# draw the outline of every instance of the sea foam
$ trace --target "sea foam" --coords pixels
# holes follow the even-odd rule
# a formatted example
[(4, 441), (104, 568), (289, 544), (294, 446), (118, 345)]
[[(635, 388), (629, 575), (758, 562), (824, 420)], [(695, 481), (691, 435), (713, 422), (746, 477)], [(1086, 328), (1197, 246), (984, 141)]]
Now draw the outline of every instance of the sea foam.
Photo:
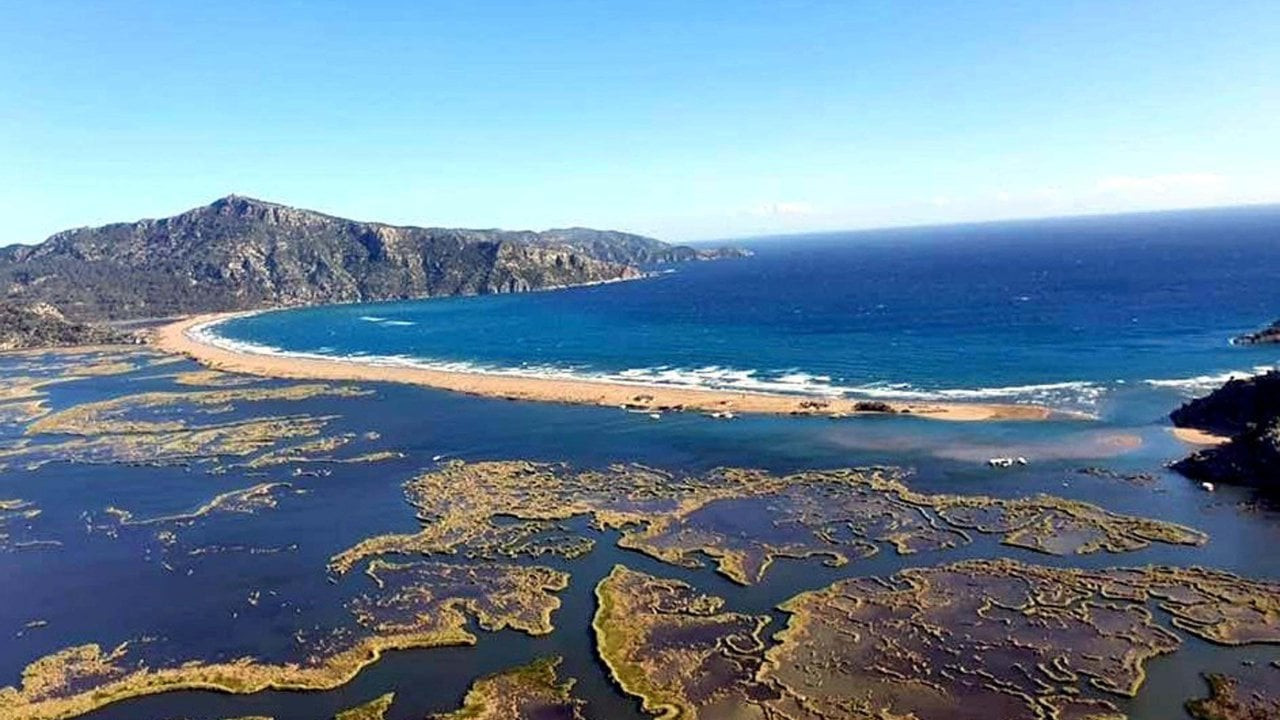
[(505, 366), (453, 360), (436, 360), (405, 355), (377, 355), (359, 352), (342, 355), (322, 352), (290, 351), (270, 345), (229, 339), (214, 331), (221, 319), (191, 327), (187, 334), (194, 340), (233, 352), (391, 367), (401, 367), (464, 373), (476, 373), (518, 377), (624, 384), (640, 387), (668, 387), (835, 398), (839, 397), (922, 402), (1014, 402), (1043, 404), (1055, 407), (1081, 409), (1094, 407), (1107, 391), (1107, 385), (1086, 381), (1077, 381), (974, 388), (923, 388), (907, 383), (876, 382), (857, 385), (840, 385), (829, 375), (809, 373), (793, 368), (766, 373), (757, 370), (711, 365), (692, 368), (683, 368), (665, 365), (606, 372), (583, 366), (528, 364)]
[(1260, 365), (1247, 370), (1237, 370), (1214, 374), (1207, 374), (1184, 378), (1164, 379), (1148, 379), (1143, 381), (1151, 387), (1171, 389), (1187, 395), (1201, 395), (1210, 392), (1231, 380), (1251, 378), (1275, 370), (1278, 366), (1266, 365)]

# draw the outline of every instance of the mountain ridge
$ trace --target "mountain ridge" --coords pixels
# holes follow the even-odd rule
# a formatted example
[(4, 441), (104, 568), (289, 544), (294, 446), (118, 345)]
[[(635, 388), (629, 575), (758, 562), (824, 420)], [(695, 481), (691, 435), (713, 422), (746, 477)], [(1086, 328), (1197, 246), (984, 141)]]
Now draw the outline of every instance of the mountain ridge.
[(0, 249), (0, 284), (6, 301), (28, 304), (38, 302), (53, 304), (76, 321), (115, 320), (288, 306), (524, 291), (640, 277), (644, 265), (741, 256), (747, 253), (735, 249), (699, 250), (629, 233), (576, 227), (541, 232), (408, 226), (350, 219), (234, 194), (172, 216), (64, 230), (35, 245), (15, 245)]

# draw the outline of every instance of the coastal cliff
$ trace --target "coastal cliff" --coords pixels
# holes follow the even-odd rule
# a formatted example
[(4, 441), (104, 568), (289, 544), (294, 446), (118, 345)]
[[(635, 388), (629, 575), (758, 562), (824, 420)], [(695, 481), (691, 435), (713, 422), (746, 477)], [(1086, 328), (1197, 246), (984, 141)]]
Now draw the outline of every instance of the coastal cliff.
[(1229, 441), (1219, 446), (1199, 451), (1172, 465), (1173, 469), (1190, 478), (1203, 481), (1254, 486), (1273, 490), (1280, 489), (1280, 371), (1274, 371), (1248, 379), (1231, 380), (1208, 396), (1190, 401), (1173, 412), (1171, 418), (1175, 426), (1200, 430), (1230, 437)]
[(64, 231), (35, 246), (12, 246), (0, 250), (0, 288), (8, 300), (22, 304), (49, 302), (75, 320), (128, 319), (311, 304), (516, 292), (579, 284), (623, 280), (641, 276), (640, 265), (734, 256), (737, 250), (704, 251), (625, 233), (578, 228), (540, 232), (407, 227), (357, 221), (234, 195), (172, 217)]

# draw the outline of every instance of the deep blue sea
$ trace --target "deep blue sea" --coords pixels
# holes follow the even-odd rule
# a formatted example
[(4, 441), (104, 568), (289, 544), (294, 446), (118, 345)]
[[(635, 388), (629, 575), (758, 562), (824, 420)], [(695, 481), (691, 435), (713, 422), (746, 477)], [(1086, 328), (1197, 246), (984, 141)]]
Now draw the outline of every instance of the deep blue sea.
[(1231, 374), (1250, 374), (1280, 361), (1277, 347), (1232, 347), (1229, 338), (1280, 318), (1280, 207), (1267, 207), (838, 233), (736, 241), (756, 252), (750, 259), (679, 265), (640, 281), (538, 293), (334, 306), (272, 312), (234, 319), (215, 328), (217, 336), (264, 351), (340, 356), (371, 361), (539, 375), (565, 374), (677, 385), (910, 399), (996, 399), (1039, 402), (1080, 409), (1098, 408), (1118, 391), (1136, 386), (1190, 393), (1207, 391)]

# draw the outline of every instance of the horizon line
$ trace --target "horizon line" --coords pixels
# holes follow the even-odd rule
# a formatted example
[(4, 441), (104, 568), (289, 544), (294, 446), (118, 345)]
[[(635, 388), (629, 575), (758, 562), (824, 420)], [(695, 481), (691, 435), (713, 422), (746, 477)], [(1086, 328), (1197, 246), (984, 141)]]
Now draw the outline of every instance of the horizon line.
[(58, 230), (37, 241), (32, 242), (16, 241), (0, 244), (1, 249), (15, 246), (36, 247), (63, 233), (80, 230), (170, 218), (233, 198), (238, 198), (325, 215), (337, 219), (355, 222), (386, 225), (390, 227), (413, 227), (425, 229), (437, 229), (540, 233), (566, 229), (580, 228), (637, 235), (659, 240), (674, 245), (697, 245), (722, 242), (763, 240), (770, 241), (845, 233), (868, 233), (884, 231), (963, 227), (1008, 224), (1012, 223), (1205, 212), (1273, 208), (1280, 209), (1280, 200), (1241, 203), (1228, 205), (1213, 205), (1118, 211), (1088, 211), (1066, 214), (1013, 216), (976, 220), (936, 221), (830, 228), (744, 235), (723, 235), (681, 240), (669, 240), (662, 237), (616, 227), (592, 227), (574, 223), (536, 230), (529, 228), (513, 229), (498, 227), (399, 224), (380, 220), (365, 220), (339, 215), (330, 210), (319, 210), (261, 198), (237, 192), (232, 192), (221, 196), (208, 203), (192, 206), (170, 215), (140, 217), (133, 220), (118, 220), (96, 225), (77, 225)]
[(1023, 222), (1046, 222), (1064, 220), (1175, 214), (1189, 214), (1219, 211), (1275, 208), (1280, 211), (1280, 199), (1224, 205), (1212, 205), (1119, 211), (1088, 211), (1066, 214), (1013, 216), (976, 220), (937, 221), (852, 227), (838, 227), (815, 230), (806, 230), (737, 236), (719, 236), (683, 241), (691, 245), (739, 240), (779, 240), (845, 233), (868, 233), (899, 230), (914, 230), (934, 228), (950, 228), (1008, 224)]

